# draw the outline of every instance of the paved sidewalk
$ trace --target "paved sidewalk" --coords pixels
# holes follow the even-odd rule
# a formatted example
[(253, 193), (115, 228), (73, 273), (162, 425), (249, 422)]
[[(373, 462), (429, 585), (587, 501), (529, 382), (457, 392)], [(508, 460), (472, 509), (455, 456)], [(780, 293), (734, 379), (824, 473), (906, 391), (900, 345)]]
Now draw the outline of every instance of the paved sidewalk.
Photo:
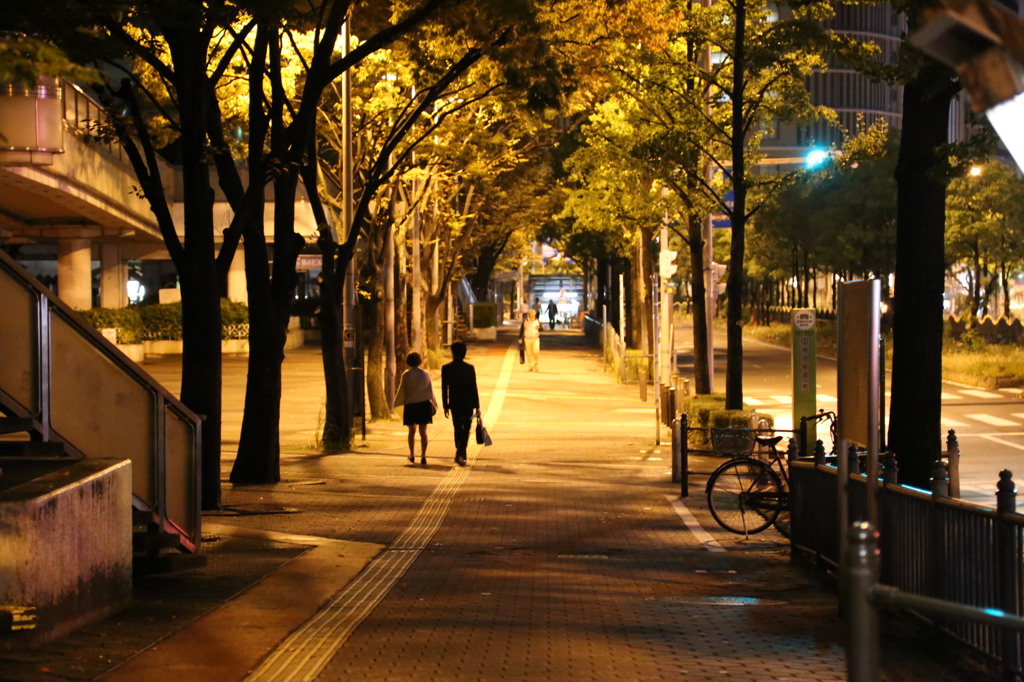
[[(282, 482), (276, 486), (224, 487), (224, 510), (204, 517), (210, 566), (187, 574), (142, 580), (133, 609), (36, 652), (0, 653), (0, 679), (211, 680), (541, 680), (573, 678), (599, 680), (845, 680), (844, 637), (833, 594), (789, 560), (788, 545), (773, 529), (747, 540), (715, 529), (694, 481), (691, 497), (681, 500), (671, 479), (669, 446), (655, 446), (653, 404), (639, 401), (637, 386), (620, 386), (601, 366), (600, 355), (575, 331), (544, 333), (539, 373), (526, 373), (506, 332), (493, 344), (472, 344), (467, 360), (476, 366), (493, 447), (472, 446), (468, 468), (454, 467), (451, 424), (439, 414), (430, 430), (427, 468), (406, 462), (406, 430), (397, 422), (370, 424), (368, 438), (350, 453), (327, 455), (313, 449), (322, 392), (318, 353), (311, 349), (288, 353), (282, 426)], [(914, 626), (887, 631), (883, 655), (888, 680), (984, 679), (986, 671), (948, 647), (933, 651)], [(225, 361), (225, 480), (240, 419), (244, 360)], [(175, 363), (165, 361), (146, 368), (175, 389)]]

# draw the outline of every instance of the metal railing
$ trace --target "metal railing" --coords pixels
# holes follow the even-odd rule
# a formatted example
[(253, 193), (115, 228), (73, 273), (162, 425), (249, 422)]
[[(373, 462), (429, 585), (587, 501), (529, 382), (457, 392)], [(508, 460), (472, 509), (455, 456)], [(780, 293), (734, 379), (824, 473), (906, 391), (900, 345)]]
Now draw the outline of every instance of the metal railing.
[[(874, 607), (885, 604), (907, 608), (929, 616), (936, 626), (979, 651), (1001, 662), (1011, 679), (1020, 674), (1024, 635), (1004, 628), (1020, 629), (1014, 622), (973, 616), (998, 612), (1011, 616), (1024, 615), (1024, 515), (1015, 513), (1014, 487), (1008, 471), (1000, 474), (998, 504), (996, 508), (948, 497), (948, 482), (937, 478), (931, 492), (880, 481), (878, 499), (878, 564), (870, 569), (885, 586), (871, 587), (867, 596), (862, 591), (848, 600), (873, 600)], [(794, 462), (790, 468), (792, 516), (791, 541), (795, 551), (837, 568), (840, 558), (836, 468), (808, 462)], [(850, 518), (867, 519), (867, 477), (851, 473), (848, 486)], [(874, 666), (872, 651), (851, 653), (851, 666)], [(862, 547), (850, 547), (846, 557), (853, 564), (864, 560)], [(872, 633), (857, 636), (877, 637), (877, 629)]]
[(147, 516), (150, 528), (178, 536), (178, 547), (191, 553), (199, 549), (201, 536), (200, 477), (200, 419), (5, 253), (0, 250), (0, 312), (5, 322), (0, 327), (0, 343), (5, 359), (0, 365), (0, 406), (7, 415), (32, 419), (34, 432), (44, 441), (61, 442), (69, 455), (80, 457), (124, 457), (132, 461), (133, 507)]

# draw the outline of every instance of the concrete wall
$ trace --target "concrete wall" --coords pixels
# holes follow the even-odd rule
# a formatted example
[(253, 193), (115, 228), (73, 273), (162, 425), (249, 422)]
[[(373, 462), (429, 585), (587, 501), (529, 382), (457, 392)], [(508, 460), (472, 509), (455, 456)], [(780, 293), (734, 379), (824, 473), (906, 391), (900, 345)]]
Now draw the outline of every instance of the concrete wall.
[[(132, 492), (131, 469), (129, 460), (91, 459), (71, 463), (0, 491), (0, 604), (36, 607), (36, 629), (23, 630), (0, 636), (0, 647), (10, 649), (47, 642), (123, 608), (132, 596)], [(0, 480), (17, 477), (18, 462), (7, 459), (1, 464), (6, 473)]]

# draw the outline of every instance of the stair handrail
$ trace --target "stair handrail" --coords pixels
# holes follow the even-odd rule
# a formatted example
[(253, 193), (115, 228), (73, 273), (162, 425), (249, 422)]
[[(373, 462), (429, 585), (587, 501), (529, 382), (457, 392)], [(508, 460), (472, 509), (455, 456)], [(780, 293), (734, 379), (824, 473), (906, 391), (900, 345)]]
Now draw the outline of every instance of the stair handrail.
[[(28, 343), (28, 362), (35, 365), (24, 369), (32, 378), (30, 388), (19, 387), (32, 396), (27, 400), (0, 377), (0, 405), (15, 416), (32, 418), (36, 429), (44, 441), (62, 442), (69, 454), (80, 457), (123, 456), (133, 461), (133, 507), (149, 516), (149, 523), (167, 533), (178, 535), (178, 548), (191, 552), (198, 552), (201, 541), (201, 444), (201, 418), (195, 414), (4, 251), (0, 250), (0, 270), (16, 288), (0, 296), (0, 308), (10, 305), (9, 334), (17, 332), (17, 297), (8, 294), (22, 290), (31, 309), (30, 320), (23, 322), (29, 335), (36, 334)], [(151, 398), (151, 413), (139, 412), (141, 405), (117, 406), (137, 413), (141, 421), (151, 420), (151, 441), (125, 453), (91, 452), (89, 445), (52, 424), (52, 378), (53, 322), (59, 320), (117, 370), (119, 376), (127, 379)], [(112, 406), (90, 404), (81, 411), (88, 415), (91, 410), (113, 410)], [(20, 358), (7, 357), (4, 362), (19, 362)], [(176, 448), (168, 452), (169, 438)]]

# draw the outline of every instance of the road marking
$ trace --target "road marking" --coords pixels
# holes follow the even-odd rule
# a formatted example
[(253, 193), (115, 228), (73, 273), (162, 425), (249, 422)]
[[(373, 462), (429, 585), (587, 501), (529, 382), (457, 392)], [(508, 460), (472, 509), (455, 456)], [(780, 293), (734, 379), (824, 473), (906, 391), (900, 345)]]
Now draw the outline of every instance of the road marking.
[(945, 392), (942, 392), (940, 395), (941, 400), (958, 400), (962, 399), (962, 396)]
[(744, 403), (751, 406), (760, 406), (765, 404), (765, 402), (756, 398), (746, 397), (744, 399)]
[(1017, 387), (1013, 388), (1001, 388), (997, 390), (1015, 396), (1021, 396), (1022, 392), (1024, 392), (1021, 387)]
[(673, 508), (680, 517), (687, 528), (695, 537), (698, 543), (711, 552), (727, 552), (726, 548), (721, 545), (712, 535), (705, 530), (679, 497), (671, 495), (667, 495), (665, 499), (669, 500)]
[(940, 417), (940, 423), (945, 426), (955, 428), (968, 426), (967, 422), (962, 422), (952, 418)]
[(1024, 413), (1012, 413), (1012, 416), (1017, 418), (1020, 419), (1024, 419)]
[[(386, 596), (427, 546), (444, 521), (450, 506), (469, 474), (470, 468), (453, 467), (424, 502), (409, 525), (392, 544), (367, 565), (359, 575), (326, 603), (315, 615), (277, 646), (245, 680), (265, 680), (315, 680), (352, 633)], [(493, 426), (498, 422), (517, 355), (516, 346), (509, 346), (487, 409), (488, 424)], [(472, 440), (467, 454), (470, 464), (474, 463), (483, 447)]]
[(1017, 422), (1012, 421), (984, 413), (975, 413), (964, 415), (968, 418), (993, 426), (1020, 426)]
[(791, 403), (792, 397), (788, 395), (773, 395), (769, 397), (780, 403), (786, 404)]
[(819, 393), (817, 396), (818, 401), (825, 403), (838, 403), (838, 398), (829, 394)]
[(1024, 445), (1019, 444), (1008, 441), (1002, 438), (990, 435), (982, 435), (981, 437), (987, 440), (1016, 449), (1024, 451)]
[(961, 393), (972, 397), (988, 399), (1000, 399), (1005, 398), (1001, 394), (978, 389), (961, 389)]

